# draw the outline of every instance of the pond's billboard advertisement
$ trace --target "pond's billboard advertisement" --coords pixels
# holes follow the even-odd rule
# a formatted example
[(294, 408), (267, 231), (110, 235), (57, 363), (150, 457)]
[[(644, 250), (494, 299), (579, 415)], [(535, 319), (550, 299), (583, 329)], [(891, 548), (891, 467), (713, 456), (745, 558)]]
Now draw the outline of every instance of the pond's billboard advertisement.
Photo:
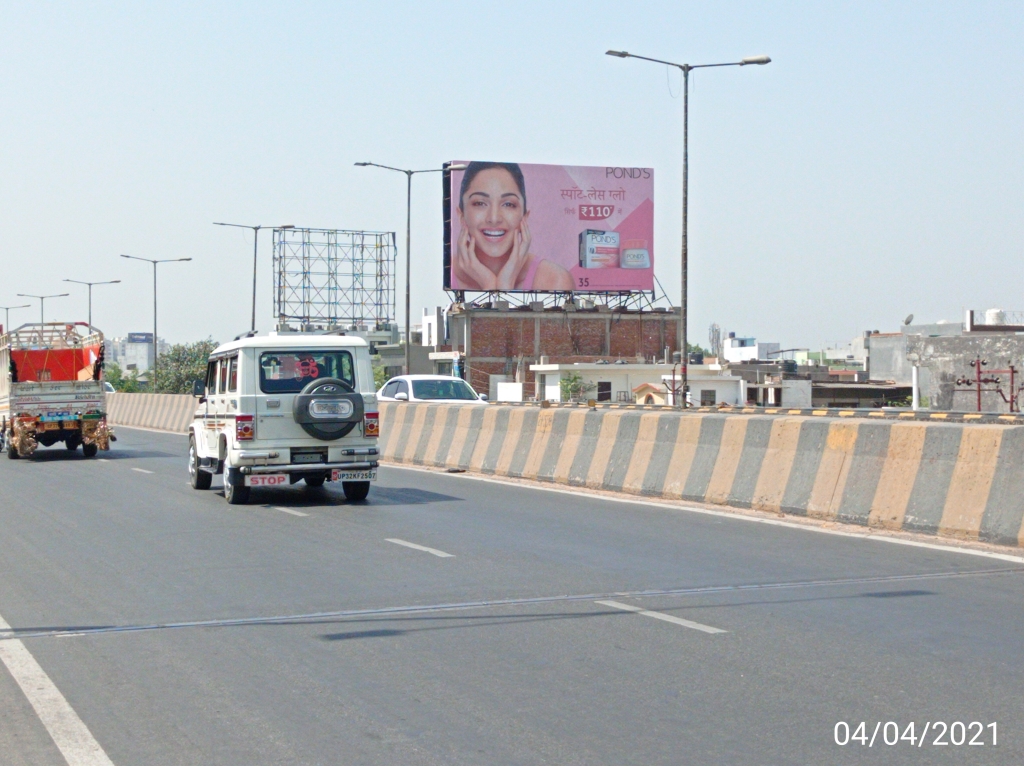
[(653, 290), (653, 169), (645, 168), (573, 166), (457, 161), (467, 168), (446, 173), (444, 287), (451, 290), (520, 292), (624, 292)]

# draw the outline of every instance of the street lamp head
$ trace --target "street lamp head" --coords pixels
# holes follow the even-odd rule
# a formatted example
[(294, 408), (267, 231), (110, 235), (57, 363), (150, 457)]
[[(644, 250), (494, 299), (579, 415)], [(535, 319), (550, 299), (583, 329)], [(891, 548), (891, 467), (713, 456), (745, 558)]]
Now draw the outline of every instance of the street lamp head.
[(295, 226), (293, 225), (285, 225), (277, 227), (280, 230), (290, 230), (295, 228)]
[(759, 56), (747, 57), (741, 60), (740, 66), (751, 65), (765, 65), (771, 62), (770, 56), (765, 55), (761, 55)]
[(458, 171), (465, 170), (468, 166), (462, 163), (457, 164), (451, 164), (446, 166), (445, 170), (450, 171)]
[(369, 166), (373, 163), (365, 162), (358, 162), (354, 163), (355, 166), (366, 167), (364, 166)]
[(607, 50), (606, 55), (622, 58), (626, 58), (630, 56), (629, 52), (621, 51)]

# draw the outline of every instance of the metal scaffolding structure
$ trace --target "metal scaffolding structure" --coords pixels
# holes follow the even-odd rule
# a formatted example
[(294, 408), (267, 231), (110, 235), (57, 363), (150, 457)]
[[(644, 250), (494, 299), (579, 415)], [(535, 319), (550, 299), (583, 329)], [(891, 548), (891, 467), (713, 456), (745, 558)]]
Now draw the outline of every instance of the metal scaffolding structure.
[(379, 232), (300, 228), (282, 229), (274, 228), (273, 234), (274, 298), (276, 315), (280, 323), (297, 322), (304, 329), (350, 327), (372, 330), (384, 329), (396, 319), (395, 271), (397, 250), (394, 232)]

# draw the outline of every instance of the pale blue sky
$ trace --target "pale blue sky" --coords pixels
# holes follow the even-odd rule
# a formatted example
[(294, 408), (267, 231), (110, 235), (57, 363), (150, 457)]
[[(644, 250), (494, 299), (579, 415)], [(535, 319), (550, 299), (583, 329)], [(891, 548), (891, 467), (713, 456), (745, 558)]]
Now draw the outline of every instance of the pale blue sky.
[[(677, 74), (645, 62), (605, 57), (608, 47), (688, 63), (727, 61), (764, 53), (774, 58), (770, 66), (698, 71), (692, 84), (690, 135), (690, 338), (705, 343), (708, 323), (793, 347), (845, 341), (865, 329), (892, 329), (911, 311), (922, 321), (960, 318), (963, 307), (1023, 309), (1024, 203), (1024, 3), (925, 3), (674, 2), (360, 3), (6, 3), (0, 6), (0, 306), (20, 302), (15, 293), (63, 292), (62, 279), (123, 279), (122, 285), (97, 289), (94, 322), (113, 336), (151, 327), (150, 267), (118, 258), (120, 252), (154, 258), (193, 257), (193, 263), (161, 267), (161, 334), (173, 341), (232, 336), (248, 328), (252, 233), (211, 226), (212, 220), (396, 231), (404, 240), (404, 176), (351, 166), (359, 160), (426, 168), (457, 157), (568, 164), (650, 166), (656, 169), (656, 272), (674, 300), (678, 298), (682, 107)], [(413, 311), (442, 303), (440, 183), (435, 176), (413, 180)], [(270, 237), (263, 233), (258, 327), (271, 329)], [(85, 318), (84, 288), (48, 308), (53, 318)]]

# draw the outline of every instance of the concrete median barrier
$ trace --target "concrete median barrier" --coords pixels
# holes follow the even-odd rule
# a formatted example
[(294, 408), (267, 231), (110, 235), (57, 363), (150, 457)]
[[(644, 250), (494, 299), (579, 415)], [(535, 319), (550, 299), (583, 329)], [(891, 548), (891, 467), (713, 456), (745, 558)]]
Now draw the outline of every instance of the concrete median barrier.
[(107, 394), (108, 422), (115, 426), (119, 425), (149, 428), (178, 433), (186, 433), (197, 406), (197, 398), (186, 395), (123, 393)]
[(1013, 425), (759, 415), (685, 414), (671, 411), (611, 410), (381, 403), (381, 448), (384, 461), (464, 470), (650, 496), (704, 502), (1017, 546), (1024, 544), (1024, 426)]

